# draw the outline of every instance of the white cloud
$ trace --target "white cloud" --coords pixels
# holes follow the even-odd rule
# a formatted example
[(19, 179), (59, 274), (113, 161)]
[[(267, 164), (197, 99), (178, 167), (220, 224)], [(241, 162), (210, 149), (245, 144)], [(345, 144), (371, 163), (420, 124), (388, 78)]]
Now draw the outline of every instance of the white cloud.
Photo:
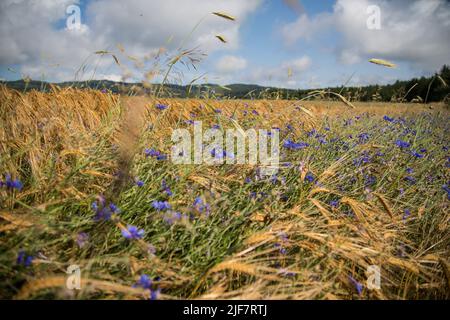
[(247, 61), (243, 58), (230, 55), (225, 55), (227, 56), (224, 56), (218, 61), (216, 65), (216, 69), (219, 73), (226, 74), (234, 73), (238, 71), (240, 71), (246, 68), (247, 66)]
[[(369, 58), (380, 58), (402, 62), (407, 62), (424, 70), (433, 71), (446, 63), (450, 63), (450, 2), (443, 0), (399, 0), (395, 1), (381, 0), (338, 0), (334, 7), (333, 13), (318, 15), (312, 18), (305, 15), (300, 16), (295, 22), (285, 25), (282, 34), (286, 44), (292, 44), (299, 40), (312, 40), (323, 30), (336, 31), (342, 36), (342, 41), (336, 51), (338, 60), (345, 64), (353, 64)], [(366, 9), (371, 5), (378, 5), (381, 10), (381, 30), (371, 30), (367, 28), (367, 20), (369, 16)]]
[[(258, 7), (262, 0), (221, 0), (215, 1), (193, 0), (127, 0), (102, 0), (90, 1), (85, 10), (81, 12), (82, 28), (78, 30), (65, 29), (66, 9), (69, 5), (79, 3), (79, 0), (2, 0), (0, 4), (0, 36), (4, 44), (0, 48), (0, 65), (7, 66), (20, 63), (22, 73), (28, 72), (33, 77), (40, 77), (44, 72), (49, 77), (58, 80), (73, 79), (75, 70), (79, 68), (88, 55), (98, 50), (114, 50), (119, 42), (125, 48), (126, 54), (141, 58), (161, 47), (166, 47), (170, 52), (176, 49), (183, 43), (183, 48), (190, 49), (196, 47), (207, 54), (217, 50), (231, 50), (239, 48), (239, 37), (241, 24)], [(221, 11), (229, 13), (238, 19), (234, 23), (210, 14), (214, 11)], [(106, 57), (101, 60), (99, 68), (115, 68), (111, 57)], [(228, 43), (223, 45), (214, 37), (219, 34), (224, 36)], [(49, 64), (60, 64), (60, 69), (50, 69), (45, 66)], [(91, 71), (95, 66), (97, 59), (90, 59)], [(108, 70), (104, 73), (114, 73), (118, 70)], [(54, 26), (63, 24), (59, 29)]]
[(297, 20), (291, 23), (284, 25), (281, 31), (284, 40), (286, 44), (291, 45), (301, 39), (311, 40), (320, 32), (321, 32), (332, 26), (333, 22), (333, 16), (328, 13), (324, 13), (318, 15), (311, 19), (307, 14), (301, 14)]
[(252, 83), (257, 83), (262, 85), (293, 88), (298, 87), (306, 71), (311, 67), (312, 63), (311, 57), (305, 56), (299, 58), (283, 62), (275, 67), (258, 67), (254, 69), (249, 73), (243, 76), (244, 79)]

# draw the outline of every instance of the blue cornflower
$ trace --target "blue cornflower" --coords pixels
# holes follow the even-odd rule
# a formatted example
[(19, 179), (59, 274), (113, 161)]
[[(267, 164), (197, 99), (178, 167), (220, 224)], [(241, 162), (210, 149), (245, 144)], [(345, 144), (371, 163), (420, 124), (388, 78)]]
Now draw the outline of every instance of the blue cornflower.
[(18, 254), (17, 259), (16, 261), (18, 265), (22, 265), (26, 267), (32, 266), (31, 265), (34, 258), (33, 256), (27, 254), (24, 250), (20, 250)]
[(410, 210), (409, 209), (405, 209), (404, 211), (403, 220), (406, 220), (411, 214)]
[(96, 213), (94, 218), (96, 221), (103, 220), (110, 220), (113, 214), (119, 213), (120, 211), (116, 205), (112, 203), (108, 205), (107, 205), (105, 200), (103, 197), (99, 197), (99, 200), (92, 203), (91, 207), (95, 212)]
[(193, 204), (195, 206), (202, 205), (203, 203), (203, 199), (202, 201), (201, 197), (196, 197)]
[(309, 144), (303, 142), (297, 143), (296, 143), (291, 140), (286, 140), (284, 143), (283, 147), (287, 149), (293, 150), (297, 150), (305, 148), (309, 146)]
[(317, 132), (315, 129), (311, 129), (313, 130), (309, 131), (306, 133), (308, 137), (310, 137), (314, 136)]
[(143, 187), (145, 183), (141, 180), (137, 180), (136, 183), (137, 186), (139, 187)]
[(308, 172), (305, 177), (305, 180), (309, 181), (310, 183), (314, 182), (315, 178), (312, 173)]
[(158, 161), (167, 160), (167, 155), (160, 154), (162, 155), (158, 155), (156, 158)]
[(139, 279), (138, 282), (133, 286), (136, 287), (143, 287), (141, 288), (146, 289), (150, 290), (153, 283), (152, 279), (147, 275), (146, 274), (142, 274)]
[(161, 183), (163, 191), (162, 189), (162, 191), (166, 193), (169, 197), (173, 195), (173, 193), (170, 188), (166, 183), (167, 182), (163, 179)]
[(367, 133), (362, 133), (358, 136), (359, 138), (359, 142), (362, 143), (363, 143), (369, 140), (369, 134)]
[(121, 230), (122, 234), (125, 238), (130, 240), (134, 239), (138, 239), (142, 238), (145, 232), (143, 229), (139, 229), (136, 227), (128, 224), (127, 229), (123, 229)]
[(357, 289), (358, 295), (362, 295), (363, 285), (357, 281), (351, 276), (349, 276), (349, 279), (355, 287), (356, 291)]
[(87, 244), (89, 239), (89, 235), (87, 233), (81, 232), (83, 233), (79, 233), (76, 238), (76, 242), (79, 247), (82, 248)]
[(216, 124), (212, 126), (212, 129), (217, 129), (215, 130), (220, 129), (220, 126)]
[(412, 150), (411, 155), (417, 158), (422, 158), (425, 157), (421, 154), (415, 151), (413, 151)]
[(167, 109), (168, 107), (168, 106), (161, 104), (156, 104), (156, 107), (157, 109), (162, 111), (163, 110)]
[(282, 242), (287, 242), (288, 240), (288, 236), (286, 232), (280, 232), (278, 235), (280, 238)]
[(204, 213), (203, 212), (207, 215), (209, 215), (210, 211), (210, 205), (203, 201), (201, 197), (196, 197), (196, 199), (194, 201), (193, 205), (197, 211), (198, 210), (200, 213)]
[(449, 201), (450, 199), (450, 188), (447, 184), (442, 186), (443, 190), (447, 192), (447, 197)]
[(400, 140), (396, 140), (395, 144), (399, 147), (403, 149), (404, 148), (408, 148), (410, 147), (410, 143), (409, 143), (405, 141)]
[(171, 205), (166, 201), (153, 201), (152, 205), (153, 207), (154, 208), (159, 211), (162, 211), (171, 209)]
[(407, 168), (406, 171), (408, 174), (412, 174), (413, 173), (413, 169), (411, 168)]
[(365, 185), (368, 186), (372, 186), (372, 185), (376, 184), (377, 181), (375, 176), (370, 175), (366, 175), (365, 178)]
[(160, 155), (160, 152), (154, 149), (145, 149), (145, 155), (148, 157), (156, 157)]
[(406, 181), (411, 184), (415, 184), (416, 183), (416, 179), (414, 177), (410, 176), (407, 176), (403, 179)]
[(151, 290), (150, 293), (150, 300), (157, 300), (159, 297), (161, 291), (158, 287), (156, 290)]
[(393, 122), (394, 120), (394, 118), (391, 118), (386, 115), (382, 118), (385, 120), (389, 122)]
[(330, 206), (336, 208), (339, 206), (339, 201), (331, 200), (329, 203)]
[(222, 110), (220, 109), (215, 109), (214, 112), (218, 114), (222, 113)]
[(23, 186), (22, 182), (18, 179), (12, 180), (11, 176), (10, 174), (6, 174), (5, 177), (5, 181), (3, 182), (0, 181), (0, 187), (4, 186), (8, 189), (11, 190), (15, 189), (19, 191), (23, 188)]
[(287, 251), (286, 248), (282, 247), (283, 246), (279, 243), (276, 243), (275, 242), (274, 247), (279, 248), (279, 252), (283, 255), (286, 255)]

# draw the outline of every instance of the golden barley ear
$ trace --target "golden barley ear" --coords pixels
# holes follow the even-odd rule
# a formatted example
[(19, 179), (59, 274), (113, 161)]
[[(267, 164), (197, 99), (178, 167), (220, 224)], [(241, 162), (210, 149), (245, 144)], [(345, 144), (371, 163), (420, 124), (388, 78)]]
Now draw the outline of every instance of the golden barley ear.
[(216, 35), (217, 40), (218, 39), (223, 43), (227, 43), (226, 39), (222, 36), (220, 35)]
[(228, 20), (235, 21), (236, 21), (236, 18), (232, 16), (222, 12), (213, 12), (211, 13), (217, 16)]
[(396, 64), (393, 63), (386, 60), (378, 59), (371, 59), (368, 61), (374, 64), (385, 66), (391, 68), (396, 68)]

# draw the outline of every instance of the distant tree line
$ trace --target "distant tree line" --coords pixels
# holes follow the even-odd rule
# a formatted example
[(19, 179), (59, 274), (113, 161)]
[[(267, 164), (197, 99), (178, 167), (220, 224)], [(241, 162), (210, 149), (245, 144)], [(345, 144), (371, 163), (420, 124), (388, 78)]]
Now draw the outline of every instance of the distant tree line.
[[(7, 86), (22, 91), (36, 90), (43, 91), (50, 91), (52, 86), (82, 88), (87, 88), (107, 91), (119, 94), (136, 95), (153, 95), (157, 94), (161, 97), (196, 98), (237, 99), (287, 99), (292, 100), (309, 99), (312, 89), (308, 90), (285, 89), (245, 84), (232, 84), (225, 87), (214, 84), (207, 84), (186, 86), (174, 84), (155, 84), (150, 86), (137, 83), (114, 82), (105, 80), (95, 80), (79, 82), (67, 82), (55, 84), (40, 81), (24, 80), (2, 82)], [(334, 92), (340, 94), (350, 101), (408, 102), (415, 102), (419, 103), (444, 101), (448, 103), (450, 99), (450, 66), (444, 65), (439, 72), (430, 77), (415, 78), (408, 81), (400, 81), (387, 85), (372, 85), (360, 87), (334, 87), (319, 89), (324, 92)], [(321, 99), (318, 95), (310, 99)]]

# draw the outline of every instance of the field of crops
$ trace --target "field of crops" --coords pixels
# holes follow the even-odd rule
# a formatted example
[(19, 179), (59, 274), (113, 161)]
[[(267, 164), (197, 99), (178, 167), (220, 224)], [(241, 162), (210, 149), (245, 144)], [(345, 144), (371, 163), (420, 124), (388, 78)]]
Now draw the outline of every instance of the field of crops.
[[(112, 299), (448, 299), (450, 290), (450, 240), (449, 109), (446, 105), (358, 103), (352, 108), (341, 101), (269, 101), (152, 99), (141, 97), (122, 97), (103, 92), (54, 88), (52, 93), (31, 92), (26, 95), (0, 86), (0, 298), (35, 299), (43, 298)], [(174, 165), (170, 158), (172, 129), (191, 129), (193, 121), (202, 121), (205, 128), (278, 129), (280, 134), (280, 169), (275, 176), (261, 178), (257, 165)], [(381, 273), (381, 289), (370, 289), (367, 284), (368, 266), (379, 266)], [(81, 290), (69, 290), (67, 269), (80, 266)]]

